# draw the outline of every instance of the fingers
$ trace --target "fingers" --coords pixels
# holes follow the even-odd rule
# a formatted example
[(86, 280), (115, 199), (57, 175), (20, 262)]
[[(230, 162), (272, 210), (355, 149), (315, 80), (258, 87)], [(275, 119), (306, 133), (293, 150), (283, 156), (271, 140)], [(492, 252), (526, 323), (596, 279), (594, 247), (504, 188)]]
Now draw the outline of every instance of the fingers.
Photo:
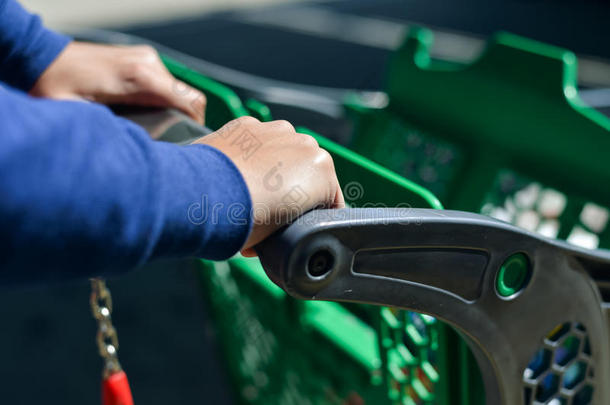
[(174, 108), (182, 112), (200, 124), (204, 125), (205, 117), (206, 97), (202, 92), (176, 79), (162, 66), (158, 66), (153, 78), (147, 79), (142, 77), (138, 82), (140, 87), (138, 92), (146, 96), (138, 97), (139, 104), (160, 107)]
[(258, 256), (254, 248), (246, 248), (241, 250), (241, 255), (245, 257), (256, 257)]
[(152, 69), (155, 73), (157, 77), (152, 80), (143, 80), (142, 83), (151, 85), (150, 90), (158, 97), (166, 103), (165, 107), (174, 108), (181, 111), (197, 122), (203, 125), (205, 120), (206, 97), (202, 92), (183, 82), (174, 78), (165, 66), (155, 49), (145, 46), (142, 49), (143, 57), (152, 65)]
[[(341, 208), (345, 207), (345, 200), (337, 177), (333, 159), (329, 152), (327, 150), (323, 149), (318, 146), (319, 150), (318, 157), (314, 163), (318, 164), (323, 174), (323, 178), (328, 179), (327, 192), (327, 196), (325, 201), (322, 201), (322, 206), (329, 208)], [(315, 139), (312, 136), (312, 138), (315, 143)]]
[(332, 208), (345, 208), (346, 206), (344, 196), (338, 180), (336, 180), (336, 191), (333, 204), (332, 203)]
[(164, 65), (155, 49), (147, 46), (138, 46), (125, 49), (130, 52), (130, 60), (122, 71), (122, 78), (124, 91), (117, 96), (123, 97), (123, 102), (147, 106), (174, 108), (182, 112), (200, 124), (204, 124), (206, 101), (205, 95), (200, 91), (181, 81), (174, 78)]
[(87, 100), (107, 104), (120, 104), (156, 107), (175, 108), (203, 125), (206, 102), (205, 95), (200, 91), (174, 78), (165, 67), (156, 50), (149, 46), (114, 46), (76, 42), (72, 42), (42, 74), (30, 92), (32, 96), (62, 99)]
[(336, 171), (332, 157), (325, 149), (324, 152), (328, 155), (329, 163), (329, 172), (332, 179), (332, 187), (334, 188), (334, 192), (331, 193), (332, 200), (330, 202), (329, 207), (334, 209), (337, 208), (345, 208), (345, 201), (343, 193), (339, 182), (337, 176)]
[[(171, 91), (162, 95), (167, 101), (167, 107), (173, 107), (183, 112), (190, 117), (190, 118), (203, 125), (205, 121), (205, 116), (206, 98), (203, 93), (181, 81), (175, 79), (168, 73), (168, 81), (172, 81), (171, 87)], [(164, 92), (164, 89), (159, 89)]]

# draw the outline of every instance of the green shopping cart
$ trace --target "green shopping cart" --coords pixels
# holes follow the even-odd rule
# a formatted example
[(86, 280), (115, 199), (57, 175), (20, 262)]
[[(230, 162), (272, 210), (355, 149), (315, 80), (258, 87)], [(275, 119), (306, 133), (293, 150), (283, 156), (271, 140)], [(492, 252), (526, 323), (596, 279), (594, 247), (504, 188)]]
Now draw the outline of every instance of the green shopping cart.
[[(388, 77), (388, 105), (373, 109), (354, 95), (344, 105), (354, 125), (350, 149), (316, 135), (320, 145), (331, 152), (351, 210), (310, 212), (260, 249), (265, 271), (257, 259), (237, 257), (226, 262), (202, 262), (199, 273), (211, 306), (239, 401), (256, 404), (447, 404), (451, 403), (526, 404), (601, 404), (609, 401), (610, 355), (609, 344), (610, 256), (600, 248), (609, 247), (608, 213), (610, 173), (602, 156), (610, 142), (610, 121), (580, 102), (575, 86), (576, 58), (569, 52), (507, 34), (498, 34), (478, 60), (467, 66), (431, 60), (428, 50), (432, 38), (426, 30), (414, 29), (393, 59)], [(231, 90), (168, 58), (164, 60), (174, 75), (207, 93), (213, 129), (234, 117), (250, 114), (269, 120), (269, 110), (252, 99), (244, 104)], [(440, 200), (446, 208), (482, 213), (486, 216), (443, 210)], [(488, 217), (514, 223), (517, 227)]]

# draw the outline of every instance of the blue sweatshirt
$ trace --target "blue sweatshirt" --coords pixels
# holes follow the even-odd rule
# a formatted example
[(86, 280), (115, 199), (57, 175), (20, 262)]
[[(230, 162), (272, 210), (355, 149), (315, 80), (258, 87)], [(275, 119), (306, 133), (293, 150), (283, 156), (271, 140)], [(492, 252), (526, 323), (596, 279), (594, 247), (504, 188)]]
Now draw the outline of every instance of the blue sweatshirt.
[(211, 259), (225, 259), (236, 253), (247, 239), (252, 224), (250, 195), (241, 174), (232, 162), (219, 150), (203, 145), (179, 146), (151, 140), (144, 129), (114, 115), (106, 107), (90, 103), (36, 99), (26, 94), (40, 75), (69, 42), (69, 38), (44, 28), (39, 18), (28, 13), (13, 0), (0, 0), (0, 285), (37, 284), (76, 278), (118, 274), (156, 258), (194, 256)]

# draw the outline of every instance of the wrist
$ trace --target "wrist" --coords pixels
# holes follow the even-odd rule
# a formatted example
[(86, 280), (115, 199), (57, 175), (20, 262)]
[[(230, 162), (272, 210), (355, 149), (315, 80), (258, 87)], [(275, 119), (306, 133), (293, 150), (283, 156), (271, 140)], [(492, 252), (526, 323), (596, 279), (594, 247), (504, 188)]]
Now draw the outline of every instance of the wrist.
[[(163, 160), (168, 167), (159, 169), (164, 182), (159, 193), (163, 201), (163, 210), (166, 214), (164, 227), (165, 231), (159, 241), (159, 245), (166, 250), (163, 255), (190, 255), (213, 260), (222, 260), (230, 257), (239, 251), (246, 242), (251, 231), (253, 222), (251, 197), (246, 183), (240, 171), (228, 157), (216, 148), (206, 145), (192, 145), (181, 147), (162, 143), (162, 149), (166, 149), (165, 154), (171, 149), (172, 158)], [(180, 252), (170, 252), (174, 248), (178, 248)]]

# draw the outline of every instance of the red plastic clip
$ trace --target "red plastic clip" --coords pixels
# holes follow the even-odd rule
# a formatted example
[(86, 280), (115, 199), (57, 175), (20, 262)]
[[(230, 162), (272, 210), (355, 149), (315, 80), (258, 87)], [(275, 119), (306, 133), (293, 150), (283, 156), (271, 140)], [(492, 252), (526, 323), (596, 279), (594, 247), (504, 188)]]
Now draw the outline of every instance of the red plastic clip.
[(113, 374), (103, 380), (102, 385), (102, 405), (132, 405), (134, 404), (128, 380), (124, 371), (120, 371)]

